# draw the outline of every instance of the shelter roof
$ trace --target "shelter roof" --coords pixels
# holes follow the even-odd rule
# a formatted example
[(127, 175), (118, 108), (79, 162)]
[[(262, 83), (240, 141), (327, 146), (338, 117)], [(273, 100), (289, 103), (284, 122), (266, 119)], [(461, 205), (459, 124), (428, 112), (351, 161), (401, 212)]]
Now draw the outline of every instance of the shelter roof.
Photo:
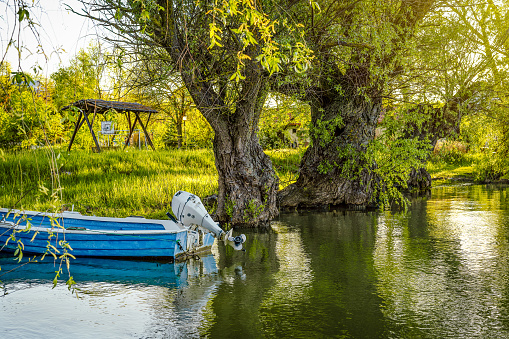
[(157, 110), (137, 103), (124, 102), (114, 101), (109, 101), (97, 99), (83, 99), (70, 104), (70, 105), (63, 107), (62, 110), (68, 109), (72, 106), (76, 107), (88, 112), (96, 112), (100, 114), (103, 114), (110, 109), (114, 109), (119, 112), (136, 112), (157, 113)]

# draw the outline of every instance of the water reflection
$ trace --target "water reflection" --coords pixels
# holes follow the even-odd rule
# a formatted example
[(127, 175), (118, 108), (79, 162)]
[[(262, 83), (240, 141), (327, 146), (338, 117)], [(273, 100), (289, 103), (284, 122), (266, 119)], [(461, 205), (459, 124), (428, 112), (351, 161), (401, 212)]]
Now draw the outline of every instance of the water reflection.
[(442, 200), (434, 199), (429, 201), (427, 205), (428, 228), (432, 237), (457, 242), (459, 247), (460, 260), (473, 275), (485, 270), (492, 271), (494, 259), (500, 256), (498, 240), (501, 232), (504, 236), (506, 232), (502, 226), (504, 217), (499, 208), (498, 199), (478, 196), (478, 201), (469, 200), (467, 195), (461, 194), (461, 190), (452, 198)]
[[(36, 337), (53, 337), (64, 332), (82, 338), (102, 337), (167, 338), (305, 338), (309, 337), (330, 338), (509, 338), (509, 216), (508, 189), (504, 187), (460, 186), (434, 188), (431, 199), (416, 199), (408, 211), (403, 213), (344, 211), (285, 213), (268, 229), (246, 230), (245, 253), (221, 244), (215, 247), (213, 256), (198, 261), (168, 266), (155, 263), (83, 262), (80, 272), (73, 272), (81, 290), (82, 299), (75, 299), (63, 286), (51, 290), (52, 266), (40, 272), (26, 272), (3, 283), (8, 294), (0, 298), (1, 338)], [(29, 314), (31, 320), (20, 323)]]
[[(277, 338), (332, 337), (336, 336), (380, 338), (382, 317), (378, 307), (378, 300), (374, 286), (374, 274), (371, 256), (374, 237), (375, 213), (347, 212), (314, 213), (291, 213), (282, 215), (279, 221), (275, 222), (270, 230), (241, 230), (247, 234), (246, 253), (223, 250), (219, 253), (219, 268), (225, 282), (219, 286), (208, 311), (213, 317), (202, 326), (204, 336), (218, 338), (260, 337)], [(231, 267), (241, 267), (247, 279), (235, 277)]]
[[(58, 266), (51, 260), (25, 265), (2, 276), (3, 295), (0, 299), (0, 314), (2, 333), (1, 338), (20, 338), (24, 337), (55, 338), (63, 333), (72, 334), (80, 338), (117, 337), (153, 337), (178, 338), (199, 336), (199, 325), (203, 318), (201, 311), (211, 297), (218, 283), (217, 266), (213, 254), (199, 259), (177, 264), (101, 259), (77, 259), (72, 265), (71, 271), (77, 282), (79, 299), (71, 294), (62, 284), (53, 289), (51, 281)], [(1, 273), (20, 266), (12, 260), (12, 256), (0, 257)]]
[[(508, 273), (507, 214), (500, 206), (500, 197), (495, 194), (479, 194), (479, 187), (439, 188), (430, 200), (415, 202), (407, 214), (394, 215), (386, 213), (380, 215), (374, 255), (374, 264), (377, 269), (378, 289), (383, 300), (382, 307), (389, 336), (436, 337), (478, 337), (503, 338), (508, 337), (507, 318), (508, 305), (507, 294)], [(476, 201), (470, 200), (473, 195), (477, 197)]]
[(273, 330), (274, 321), (273, 316), (277, 311), (278, 327), (284, 328), (291, 332), (294, 325), (294, 315), (296, 303), (305, 306), (310, 304), (310, 295), (309, 290), (312, 284), (313, 276), (310, 259), (307, 254), (304, 248), (299, 230), (294, 228), (293, 229), (280, 222), (273, 222), (272, 229), (277, 233), (275, 250), (279, 269), (273, 274), (274, 285), (264, 294), (260, 307), (260, 319), (263, 332), (267, 335), (277, 335)]

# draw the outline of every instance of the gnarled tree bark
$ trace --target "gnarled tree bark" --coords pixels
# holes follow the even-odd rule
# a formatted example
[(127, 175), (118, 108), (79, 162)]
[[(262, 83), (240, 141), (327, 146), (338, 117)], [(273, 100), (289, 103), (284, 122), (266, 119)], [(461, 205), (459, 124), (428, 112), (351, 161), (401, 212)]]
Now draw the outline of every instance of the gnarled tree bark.
[[(312, 103), (312, 126), (316, 126), (325, 122), (330, 122), (339, 117), (343, 123), (329, 130), (330, 136), (324, 135), (319, 132), (311, 133), (312, 142), (304, 155), (300, 165), (300, 172), (297, 181), (281, 191), (278, 196), (281, 207), (287, 208), (304, 207), (314, 207), (326, 205), (341, 205), (366, 206), (370, 204), (377, 179), (371, 168), (376, 164), (367, 164), (362, 157), (356, 158), (351, 156), (365, 152), (367, 145), (374, 137), (377, 121), (381, 108), (381, 103), (378, 99), (369, 101), (361, 96), (351, 96), (331, 95), (325, 96)], [(351, 149), (355, 153), (345, 154), (341, 151)], [(330, 137), (330, 141), (323, 140)]]
[[(260, 113), (267, 95), (267, 80), (269, 75), (258, 61), (264, 47), (260, 30), (250, 26), (253, 22), (245, 21), (258, 44), (243, 45), (242, 34), (235, 30), (243, 22), (241, 17), (226, 15), (220, 18), (213, 12), (222, 8), (217, 2), (188, 0), (176, 1), (158, 0), (146, 3), (134, 1), (121, 6), (115, 0), (95, 0), (90, 2), (81, 0), (88, 9), (86, 16), (119, 35), (109, 38), (115, 43), (119, 43), (128, 48), (135, 54), (149, 60), (158, 60), (166, 71), (179, 73), (196, 106), (215, 132), (214, 145), (215, 162), (219, 177), (218, 202), (216, 214), (220, 221), (253, 226), (268, 221), (277, 215), (276, 194), (279, 184), (270, 160), (263, 152), (256, 135)], [(221, 34), (211, 27), (221, 27)], [(210, 37), (212, 31), (214, 35), (215, 43)], [(234, 72), (241, 68), (242, 74)], [(262, 8), (262, 2), (255, 5)]]
[(218, 173), (218, 201), (216, 213), (218, 221), (227, 222), (237, 225), (250, 226), (257, 226), (265, 223), (277, 216), (276, 196), (279, 185), (279, 180), (273, 169), (270, 158), (264, 153), (257, 136), (258, 122), (268, 91), (265, 74), (262, 68), (258, 65), (247, 62), (248, 66), (246, 70), (246, 80), (239, 95), (240, 99), (233, 108), (225, 104), (224, 92), (216, 91), (214, 83), (206, 81), (198, 82), (194, 80), (192, 72), (182, 72), (184, 81), (198, 108), (210, 124), (215, 133), (213, 146), (216, 166)]
[(263, 87), (262, 80), (251, 83), (253, 97), (238, 103), (235, 112), (231, 114), (212, 114), (205, 109), (201, 111), (213, 127), (215, 134), (213, 147), (215, 156), (215, 162), (219, 177), (218, 184), (218, 204), (216, 214), (219, 221), (230, 222), (236, 225), (254, 226), (265, 223), (277, 215), (276, 196), (279, 184), (279, 180), (272, 167), (271, 159), (264, 153), (258, 141), (257, 132), (259, 118), (267, 92)]

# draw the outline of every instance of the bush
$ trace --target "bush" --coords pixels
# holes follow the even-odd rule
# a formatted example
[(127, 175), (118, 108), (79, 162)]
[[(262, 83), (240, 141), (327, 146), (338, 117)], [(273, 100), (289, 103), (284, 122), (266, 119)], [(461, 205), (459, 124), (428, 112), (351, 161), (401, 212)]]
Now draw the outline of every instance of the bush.
[(438, 142), (433, 152), (430, 160), (433, 162), (439, 162), (458, 165), (467, 163), (471, 163), (471, 157), (467, 154), (468, 149), (468, 145), (464, 143), (457, 141), (444, 141), (442, 142)]

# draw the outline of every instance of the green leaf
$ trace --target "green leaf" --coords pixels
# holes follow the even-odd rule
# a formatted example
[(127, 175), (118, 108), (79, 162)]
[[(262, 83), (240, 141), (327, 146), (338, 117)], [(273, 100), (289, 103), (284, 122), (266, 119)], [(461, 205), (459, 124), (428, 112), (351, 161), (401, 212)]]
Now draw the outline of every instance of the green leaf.
[(141, 13), (140, 18), (141, 21), (148, 21), (150, 19), (150, 15), (148, 11), (147, 10), (143, 10)]
[(123, 16), (123, 12), (119, 9), (121, 8), (117, 8), (116, 12), (114, 17), (115, 17), (116, 20), (121, 20)]
[(29, 18), (29, 11), (24, 8), (20, 8), (18, 12), (17, 11), (18, 17), (18, 21), (21, 22), (26, 17), (27, 21)]

